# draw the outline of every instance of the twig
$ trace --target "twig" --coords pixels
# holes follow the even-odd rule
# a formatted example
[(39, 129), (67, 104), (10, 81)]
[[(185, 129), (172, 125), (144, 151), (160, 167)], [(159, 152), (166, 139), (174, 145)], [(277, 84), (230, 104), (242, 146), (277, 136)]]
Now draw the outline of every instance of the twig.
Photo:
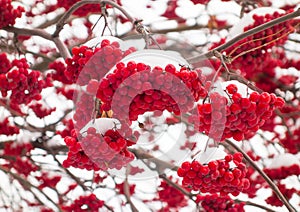
[(226, 142), (236, 150), (239, 152), (241, 152), (248, 163), (262, 176), (269, 185), (270, 187), (281, 201), (282, 201), (289, 211), (293, 212), (297, 212), (284, 196), (273, 181), (267, 176), (263, 170), (259, 168), (255, 162), (244, 152), (241, 148), (231, 141), (227, 139)]
[(116, 3), (112, 1), (108, 0), (83, 0), (74, 4), (61, 18), (58, 22), (56, 26), (56, 29), (52, 36), (57, 38), (64, 25), (66, 21), (73, 13), (75, 11), (82, 6), (88, 4), (106, 4), (110, 5), (115, 8), (116, 8), (123, 13), (128, 20), (133, 23), (137, 20), (131, 16), (125, 9)]
[(224, 44), (217, 47), (205, 53), (198, 56), (192, 57), (188, 59), (187, 59), (189, 63), (195, 63), (214, 56), (214, 51), (218, 51), (220, 52), (233, 45), (239, 41), (247, 37), (252, 35), (269, 28), (278, 24), (282, 23), (286, 21), (297, 17), (300, 16), (300, 8), (294, 12), (288, 14), (263, 24), (240, 34), (230, 40)]
[(133, 203), (130, 197), (130, 190), (128, 180), (128, 175), (130, 171), (130, 167), (128, 166), (127, 165), (126, 172), (126, 177), (124, 181), (124, 194), (126, 199), (130, 206), (132, 211), (134, 212), (138, 212), (138, 210), (134, 204)]

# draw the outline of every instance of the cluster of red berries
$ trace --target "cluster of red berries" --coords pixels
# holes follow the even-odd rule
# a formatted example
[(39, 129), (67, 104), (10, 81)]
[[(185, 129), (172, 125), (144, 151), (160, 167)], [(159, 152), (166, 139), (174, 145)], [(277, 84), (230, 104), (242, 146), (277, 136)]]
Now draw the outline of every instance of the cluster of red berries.
[(42, 104), (38, 102), (34, 104), (32, 104), (29, 106), (33, 111), (37, 117), (41, 119), (51, 114), (52, 112), (56, 111), (56, 110), (55, 106), (54, 108), (47, 108)]
[(0, 123), (0, 133), (1, 135), (5, 135), (9, 136), (11, 135), (18, 134), (19, 132), (19, 128), (15, 126), (10, 125), (8, 117), (7, 117), (2, 121)]
[(279, 138), (280, 143), (282, 144), (284, 148), (288, 150), (288, 152), (292, 153), (293, 154), (297, 154), (300, 150), (300, 128), (299, 128), (295, 130), (290, 134), (291, 133), (287, 131), (285, 134), (285, 135), (283, 138)]
[[(101, 9), (100, 4), (87, 4), (83, 6), (76, 10), (73, 14), (82, 17), (86, 17), (88, 14), (93, 13), (93, 14), (97, 13), (97, 14), (101, 13)], [(79, 0), (58, 0), (57, 2), (57, 6), (65, 8), (67, 10), (74, 4), (77, 2), (81, 1)]]
[(17, 173), (20, 174), (24, 175), (26, 177), (32, 172), (39, 170), (39, 167), (37, 166), (33, 163), (31, 161), (28, 157), (24, 157), (16, 156), (17, 157), (13, 159), (9, 159), (9, 161), (8, 163), (3, 165), (5, 167), (9, 169), (13, 169), (16, 170)]
[[(202, 164), (197, 161), (189, 162), (184, 162), (181, 166), (177, 171), (178, 177), (183, 177), (182, 184), (185, 187), (190, 188), (196, 191), (200, 191), (204, 193), (208, 192), (213, 193), (220, 192), (220, 195), (226, 195), (230, 193), (236, 197), (240, 192), (248, 189), (250, 185), (249, 180), (245, 177), (247, 172), (246, 165), (242, 162), (243, 158), (242, 153), (236, 153), (232, 155), (230, 154), (226, 155), (224, 159), (214, 160), (211, 161), (207, 164)], [(231, 168), (229, 162), (233, 162), (236, 166)]]
[(76, 107), (75, 112), (73, 118), (75, 122), (76, 129), (80, 129), (86, 125), (89, 121), (96, 117), (94, 116), (98, 115), (93, 113), (97, 113), (102, 114), (101, 108), (94, 108), (98, 105), (96, 105), (94, 99), (94, 95), (92, 95), (83, 91), (82, 91), (80, 95), (78, 95), (78, 100), (76, 100)]
[[(103, 103), (101, 107), (103, 111), (108, 111), (112, 109), (115, 115), (121, 120), (128, 118), (124, 114), (129, 114), (129, 121), (137, 120), (138, 116), (148, 111), (160, 111), (167, 110), (178, 115), (182, 112), (186, 112), (192, 109), (194, 102), (199, 100), (200, 97), (204, 98), (207, 94), (206, 90), (203, 86), (204, 76), (198, 74), (197, 70), (190, 70), (185, 67), (180, 68), (180, 70), (176, 70), (175, 66), (171, 64), (167, 65), (164, 69), (157, 66), (151, 69), (151, 67), (143, 63), (135, 63), (134, 61), (130, 61), (126, 65), (121, 62), (117, 64), (114, 71), (101, 80), (97, 94), (97, 96)], [(113, 105), (114, 101), (118, 101), (117, 105)]]
[(228, 195), (222, 196), (219, 195), (215, 193), (213, 194), (211, 194), (203, 196), (199, 194), (197, 197), (196, 201), (197, 203), (201, 202), (201, 205), (205, 211), (210, 212), (244, 212), (244, 203), (235, 203), (233, 199), (231, 199)]
[(159, 200), (163, 202), (166, 202), (169, 208), (172, 208), (183, 207), (187, 205), (187, 200), (182, 192), (167, 183), (168, 182), (162, 181), (158, 189)]
[(64, 140), (69, 149), (68, 157), (63, 163), (64, 166), (67, 167), (71, 166), (83, 169), (92, 170), (104, 170), (116, 168), (116, 169), (120, 169), (126, 165), (134, 159), (134, 154), (128, 151), (127, 146), (133, 145), (134, 143), (130, 141), (125, 139), (115, 130), (110, 130), (106, 131), (104, 136), (97, 132), (95, 128), (90, 127), (87, 131), (85, 136), (80, 135), (74, 130), (71, 131), (72, 136), (67, 136)]
[(48, 76), (45, 80), (40, 79), (41, 75), (40, 71), (28, 70), (29, 66), (25, 58), (18, 60), (16, 59), (12, 61), (10, 71), (5, 74), (0, 74), (0, 88), (2, 96), (6, 97), (9, 91), (11, 90), (10, 101), (17, 104), (23, 104), (21, 103), (27, 104), (34, 100), (39, 100), (42, 98), (40, 93), (43, 89), (47, 87), (52, 86), (51, 80)]
[(104, 206), (104, 201), (98, 199), (95, 194), (89, 194), (91, 195), (81, 196), (72, 203), (71, 205), (67, 206), (62, 206), (62, 210), (68, 212), (77, 212), (84, 211), (97, 212), (98, 210)]
[[(240, 41), (234, 45), (226, 49), (227, 54), (233, 53), (229, 56), (234, 57), (238, 55), (243, 52), (248, 51), (251, 49), (261, 47), (237, 58), (232, 63), (235, 68), (239, 68), (245, 73), (247, 78), (253, 77), (253, 74), (256, 75), (258, 70), (263, 71), (265, 70), (265, 66), (264, 62), (270, 57), (269, 50), (274, 46), (282, 45), (288, 39), (288, 34), (294, 31), (294, 27), (292, 25), (292, 21), (287, 21), (274, 26), (266, 30), (259, 32)], [(257, 15), (253, 15), (254, 23), (244, 28), (244, 31), (247, 31), (258, 26), (262, 24), (270, 21), (284, 15), (277, 12), (272, 13), (274, 14), (267, 14), (263, 16)]]
[(194, 3), (193, 4), (197, 5), (195, 4), (206, 4), (211, 0), (190, 0)]
[(66, 59), (67, 68), (65, 72), (65, 76), (66, 76), (68, 80), (79, 83), (79, 85), (86, 85), (92, 79), (100, 81), (111, 68), (124, 57), (136, 50), (132, 47), (124, 51), (120, 48), (120, 44), (116, 41), (112, 42), (106, 39), (101, 41), (100, 47), (91, 48), (86, 46), (76, 47), (75, 46), (72, 50), (73, 57)]
[(7, 164), (2, 165), (9, 169), (15, 169), (18, 173), (23, 175), (26, 177), (32, 172), (38, 171), (39, 167), (32, 163), (30, 159), (27, 156), (29, 153), (33, 148), (33, 146), (29, 143), (21, 143), (7, 142), (9, 143), (5, 143), (3, 153), (3, 155), (7, 156), (11, 156), (7, 158)]
[(179, 23), (184, 23), (186, 20), (183, 18), (177, 15), (176, 10), (178, 7), (178, 0), (171, 0), (167, 2), (167, 7), (165, 11), (161, 16), (165, 17), (170, 20), (174, 20), (178, 22)]
[(16, 19), (21, 17), (22, 13), (25, 11), (23, 7), (19, 6), (16, 8), (15, 9), (12, 5), (12, 1), (10, 0), (0, 0), (0, 29), (7, 26), (12, 25), (14, 25)]
[[(277, 186), (278, 188), (285, 197), (286, 199), (290, 200), (294, 194), (300, 195), (300, 191), (293, 188), (288, 189), (284, 184), (280, 183), (278, 183)], [(279, 207), (283, 206), (283, 202), (278, 198), (277, 194), (273, 191), (272, 190), (272, 195), (265, 200), (268, 204)]]
[(119, 170), (130, 162), (134, 159), (134, 154), (128, 151), (127, 147), (134, 144), (132, 141), (128, 140), (121, 136), (117, 130), (112, 129), (106, 131), (103, 136), (97, 132), (95, 128), (90, 127), (87, 131), (87, 135), (80, 140), (82, 145), (85, 152), (94, 163), (96, 163), (101, 170), (113, 169), (114, 168)]
[(20, 156), (24, 155), (29, 152), (33, 149), (33, 146), (28, 142), (21, 143), (7, 142), (4, 146), (3, 153), (4, 155), (15, 156)]
[(40, 182), (42, 183), (39, 185), (39, 189), (42, 189), (47, 187), (51, 188), (55, 188), (57, 184), (61, 179), (61, 176), (60, 175), (56, 175), (51, 177), (48, 173), (44, 172), (42, 172), (41, 176), (36, 176), (36, 179)]
[[(243, 98), (235, 84), (229, 84), (226, 88), (231, 104), (228, 104), (227, 98), (217, 93), (212, 93), (210, 96), (211, 102), (198, 105), (199, 116), (200, 122), (199, 127), (199, 131), (203, 132), (213, 138), (217, 138), (220, 136), (222, 140), (233, 137), (235, 140), (239, 141), (251, 138), (257, 131), (272, 115), (274, 110), (283, 106), (285, 101), (281, 98), (266, 92), (261, 93), (253, 92), (247, 98)], [(224, 132), (222, 126), (222, 124), (225, 126)]]
[(68, 78), (65, 76), (66, 66), (62, 61), (57, 60), (49, 64), (48, 68), (51, 70), (54, 70), (48, 75), (50, 75), (52, 79), (63, 83), (64, 84), (72, 84), (72, 81)]
[[(116, 184), (116, 189), (117, 189), (119, 194), (125, 194), (124, 183), (123, 181), (122, 183), (118, 184)], [(135, 189), (136, 185), (135, 184), (131, 184), (130, 186), (129, 184), (129, 192), (130, 196), (134, 194), (135, 193)]]
[(290, 176), (294, 175), (299, 176), (300, 174), (300, 165), (298, 164), (293, 164), (293, 165), (286, 167), (288, 166), (282, 166), (278, 168), (274, 168), (270, 169), (271, 168), (265, 168), (264, 171), (271, 179), (276, 180), (280, 179), (284, 179)]
[(73, 119), (64, 119), (63, 118), (62, 123), (65, 127), (63, 130), (57, 130), (56, 133), (57, 134), (61, 136), (63, 138), (65, 138), (67, 136), (71, 136), (71, 132), (74, 128), (74, 124)]
[(95, 170), (96, 171), (101, 169), (91, 160), (89, 158), (85, 153), (82, 147), (81, 143), (78, 139), (79, 133), (74, 129), (72, 130), (71, 131), (71, 136), (67, 136), (64, 138), (64, 142), (65, 142), (69, 149), (69, 151), (67, 157), (63, 162), (63, 166), (67, 168), (72, 166), (73, 167), (83, 169), (91, 170)]

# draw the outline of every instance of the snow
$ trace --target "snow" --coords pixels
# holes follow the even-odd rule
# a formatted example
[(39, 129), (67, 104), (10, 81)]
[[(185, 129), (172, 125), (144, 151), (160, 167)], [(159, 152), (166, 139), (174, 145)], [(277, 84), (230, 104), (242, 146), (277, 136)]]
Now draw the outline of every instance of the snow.
[(300, 162), (298, 158), (294, 155), (289, 153), (284, 153), (286, 154), (281, 154), (274, 158), (272, 162), (268, 168), (270, 169), (274, 169), (282, 167), (288, 167), (293, 165), (296, 164), (300, 165)]
[(121, 125), (120, 121), (118, 119), (112, 118), (97, 118), (99, 119), (92, 120), (85, 125), (80, 131), (80, 133), (84, 135), (84, 131), (85, 132), (91, 127), (95, 128), (99, 133), (103, 134), (110, 129), (111, 129), (115, 128), (120, 129)]

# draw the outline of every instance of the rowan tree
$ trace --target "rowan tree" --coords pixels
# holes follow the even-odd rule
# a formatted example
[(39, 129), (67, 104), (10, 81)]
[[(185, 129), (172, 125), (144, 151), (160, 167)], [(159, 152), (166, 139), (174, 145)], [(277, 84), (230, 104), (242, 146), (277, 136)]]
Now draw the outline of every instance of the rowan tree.
[(0, 0), (0, 176), (0, 207), (8, 211), (232, 211), (300, 211), (300, 171), (299, 155), (300, 147), (300, 92), (299, 23), (300, 10), (296, 1), (242, 0), (168, 0), (162, 1), (148, 0), (140, 1), (118, 0), (74, 0), (25, 1)]

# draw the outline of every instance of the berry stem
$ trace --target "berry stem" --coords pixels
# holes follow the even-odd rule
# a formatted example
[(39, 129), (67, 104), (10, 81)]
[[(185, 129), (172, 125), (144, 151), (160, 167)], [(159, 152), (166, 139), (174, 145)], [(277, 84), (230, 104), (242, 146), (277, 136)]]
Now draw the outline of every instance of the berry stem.
[(290, 212), (297, 212), (284, 196), (273, 181), (269, 178), (263, 170), (259, 168), (255, 162), (238, 146), (230, 140), (226, 139), (226, 143), (233, 147), (234, 149), (243, 154), (244, 157), (251, 166), (262, 176), (269, 185), (271, 189), (275, 192), (278, 197), (284, 204)]
[(233, 45), (239, 41), (247, 37), (267, 29), (271, 27), (284, 22), (288, 20), (290, 20), (296, 17), (300, 16), (300, 9), (297, 9), (297, 10), (293, 12), (263, 24), (247, 31), (238, 35), (230, 40), (224, 44), (217, 47), (203, 54), (193, 57), (189, 58), (188, 61), (190, 63), (195, 63), (214, 56), (214, 52), (217, 51), (221, 52), (222, 51)]

